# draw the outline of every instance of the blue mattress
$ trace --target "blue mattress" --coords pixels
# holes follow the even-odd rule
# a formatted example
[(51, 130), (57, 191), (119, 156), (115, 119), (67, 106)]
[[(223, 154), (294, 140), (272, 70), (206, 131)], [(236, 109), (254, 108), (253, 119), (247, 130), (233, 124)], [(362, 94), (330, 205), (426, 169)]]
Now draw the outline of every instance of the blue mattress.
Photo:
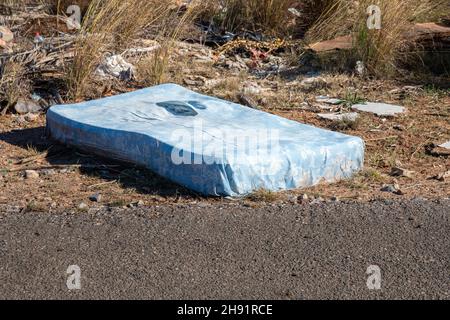
[(47, 112), (47, 131), (50, 137), (62, 143), (92, 152), (99, 155), (129, 162), (145, 167), (179, 184), (204, 195), (223, 196), (242, 196), (258, 189), (277, 191), (311, 186), (323, 181), (332, 182), (349, 177), (362, 168), (364, 156), (364, 141), (359, 138), (317, 128), (230, 102), (199, 94), (174, 84), (166, 84), (106, 98), (75, 104), (54, 106)]

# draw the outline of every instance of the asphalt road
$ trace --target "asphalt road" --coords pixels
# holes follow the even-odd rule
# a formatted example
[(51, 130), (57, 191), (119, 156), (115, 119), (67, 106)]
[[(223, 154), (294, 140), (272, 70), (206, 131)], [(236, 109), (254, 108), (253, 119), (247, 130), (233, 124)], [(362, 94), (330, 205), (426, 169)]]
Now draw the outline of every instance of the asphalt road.
[[(23, 213), (11, 211), (0, 213), (0, 299), (40, 298), (63, 299), (98, 298), (113, 299), (208, 299), (374, 299), (433, 298), (448, 299), (450, 295), (450, 200), (431, 202), (418, 201), (392, 203), (380, 201), (367, 204), (348, 204), (340, 203), (309, 205), (274, 205), (255, 209), (232, 204), (216, 205), (159, 207), (136, 209), (94, 210), (88, 213)], [(371, 265), (377, 265), (381, 271), (381, 290), (368, 290), (366, 269)], [(66, 284), (69, 275), (65, 273), (70, 265), (79, 265), (81, 273), (81, 290), (69, 290)]]

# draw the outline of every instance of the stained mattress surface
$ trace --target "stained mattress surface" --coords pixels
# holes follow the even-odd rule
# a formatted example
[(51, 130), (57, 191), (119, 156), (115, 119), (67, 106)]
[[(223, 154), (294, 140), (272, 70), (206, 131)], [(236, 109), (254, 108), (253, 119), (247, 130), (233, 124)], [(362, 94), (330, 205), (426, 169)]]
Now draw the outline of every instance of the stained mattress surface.
[(363, 167), (364, 143), (360, 138), (317, 128), (227, 101), (199, 94), (174, 84), (165, 84), (116, 96), (70, 105), (58, 105), (50, 108), (47, 114), (47, 133), (54, 139), (62, 143), (84, 149), (100, 155), (133, 163), (143, 166), (172, 181), (204, 195), (225, 196), (239, 196), (248, 194), (258, 189), (277, 191), (315, 185), (322, 180), (331, 182), (350, 177)]

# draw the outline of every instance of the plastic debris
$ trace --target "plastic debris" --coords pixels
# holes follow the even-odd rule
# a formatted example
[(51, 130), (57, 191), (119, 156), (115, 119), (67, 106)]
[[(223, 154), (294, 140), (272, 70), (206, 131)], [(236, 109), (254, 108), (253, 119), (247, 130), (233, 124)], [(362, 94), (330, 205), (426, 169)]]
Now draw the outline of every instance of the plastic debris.
[(102, 63), (98, 66), (96, 70), (96, 74), (101, 77), (114, 77), (124, 81), (127, 81), (133, 79), (135, 72), (135, 67), (131, 64), (126, 61), (121, 55), (111, 55), (106, 57)]
[(13, 41), (14, 39), (14, 35), (12, 31), (8, 28), (4, 26), (0, 26), (0, 39), (4, 41), (4, 43), (8, 43)]

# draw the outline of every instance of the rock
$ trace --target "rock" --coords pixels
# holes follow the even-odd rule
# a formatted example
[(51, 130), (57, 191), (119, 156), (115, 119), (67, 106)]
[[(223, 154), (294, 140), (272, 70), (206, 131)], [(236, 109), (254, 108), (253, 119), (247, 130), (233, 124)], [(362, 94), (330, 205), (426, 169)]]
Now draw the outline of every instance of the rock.
[(410, 179), (414, 178), (415, 172), (410, 170), (405, 169), (398, 167), (393, 167), (391, 171), (391, 176), (403, 177), (412, 178)]
[(190, 86), (202, 86), (204, 83), (202, 81), (198, 81), (187, 78), (186, 78), (184, 79), (183, 80), (184, 84)]
[(88, 205), (83, 202), (81, 202), (78, 207), (79, 210), (82, 211), (87, 211), (89, 207), (88, 206)]
[(402, 195), (403, 193), (400, 189), (399, 185), (397, 184), (385, 184), (387, 185), (383, 185), (383, 186), (380, 190), (384, 192), (386, 192), (393, 193), (398, 195)]
[(14, 35), (12, 31), (8, 28), (4, 26), (0, 26), (0, 39), (2, 40), (6, 43), (12, 42), (14, 39)]
[(300, 84), (301, 89), (305, 90), (306, 91), (311, 91), (319, 89), (321, 89), (327, 86), (327, 83), (323, 78), (319, 77), (310, 77), (301, 81)]
[(340, 198), (336, 196), (334, 196), (330, 198), (331, 201), (336, 202), (340, 202)]
[(42, 111), (42, 109), (40, 105), (33, 101), (29, 100), (19, 99), (14, 107), (16, 112), (19, 114), (27, 114), (38, 113)]
[(353, 122), (356, 121), (359, 115), (356, 113), (341, 113), (343, 114), (338, 113), (334, 113), (326, 114), (322, 113), (317, 116), (323, 119), (335, 121), (349, 121)]
[(338, 105), (344, 102), (342, 101), (344, 100), (333, 98), (331, 98), (327, 96), (317, 96), (316, 98), (316, 102), (320, 103), (324, 103), (334, 105)]
[(24, 120), (29, 122), (33, 122), (37, 120), (38, 119), (38, 115), (36, 114), (31, 113), (27, 113), (24, 117)]
[(309, 196), (306, 194), (302, 194), (297, 197), (297, 202), (303, 204), (308, 202), (309, 200)]
[(449, 141), (439, 145), (433, 143), (429, 145), (425, 146), (426, 152), (426, 153), (431, 155), (434, 156), (439, 157), (441, 156), (446, 157), (450, 156), (450, 146), (449, 148), (450, 141)]
[(447, 171), (443, 173), (441, 173), (434, 177), (434, 179), (439, 180), (437, 181), (442, 181), (442, 182), (446, 181), (450, 179), (450, 170)]
[(55, 169), (45, 169), (41, 171), (43, 175), (47, 176), (54, 175), (57, 173)]
[(395, 125), (394, 124), (393, 129), (400, 131), (405, 131), (405, 128), (401, 125)]
[(319, 196), (312, 200), (310, 204), (313, 205), (315, 205), (323, 203), (325, 200), (321, 197)]
[(102, 198), (102, 195), (100, 193), (96, 193), (96, 194), (90, 196), (89, 199), (90, 201), (95, 202), (100, 202)]
[(373, 103), (369, 102), (365, 104), (357, 104), (352, 106), (352, 109), (359, 111), (372, 113), (377, 115), (378, 116), (394, 116), (400, 113), (404, 113), (406, 110), (404, 107), (382, 103)]
[(238, 99), (240, 103), (251, 108), (255, 109), (259, 109), (257, 102), (247, 95), (241, 93), (239, 94), (238, 95)]
[(139, 207), (143, 207), (145, 204), (146, 203), (142, 200), (140, 200), (137, 202), (137, 206)]
[(39, 173), (37, 171), (33, 170), (26, 170), (25, 173), (25, 178), (28, 179), (35, 179), (39, 178)]

